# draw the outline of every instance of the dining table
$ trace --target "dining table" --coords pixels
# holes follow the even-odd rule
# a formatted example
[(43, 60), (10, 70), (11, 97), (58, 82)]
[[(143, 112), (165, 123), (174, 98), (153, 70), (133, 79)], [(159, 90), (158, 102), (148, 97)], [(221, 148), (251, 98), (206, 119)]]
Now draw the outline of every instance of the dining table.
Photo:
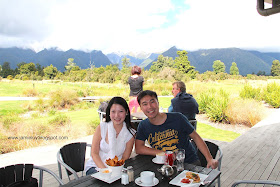
[[(134, 179), (137, 179), (142, 171), (151, 171), (155, 173), (155, 177), (158, 179), (158, 183), (154, 186), (166, 187), (164, 186), (180, 186), (171, 184), (169, 183), (175, 180), (172, 179), (178, 178), (178, 175), (181, 175), (179, 171), (178, 173), (175, 166), (174, 169), (174, 174), (169, 177), (163, 176), (158, 170), (164, 164), (157, 164), (154, 160), (155, 156), (147, 155), (137, 155), (125, 161), (124, 167), (132, 166), (134, 173)], [(121, 182), (121, 178), (111, 183), (105, 182), (94, 177), (90, 175), (86, 176), (83, 176), (76, 180), (73, 180), (66, 184), (62, 185), (64, 187), (86, 187), (93, 186), (98, 187), (109, 186), (116, 187), (125, 186)], [(190, 164), (184, 163), (184, 170), (192, 171), (205, 176), (205, 181), (209, 181), (209, 183), (204, 185), (201, 184), (197, 186), (209, 186), (220, 176), (221, 172), (216, 169), (207, 168)], [(132, 186), (142, 186), (137, 184), (135, 180), (126, 185), (127, 187)], [(184, 186), (187, 187), (188, 185)]]

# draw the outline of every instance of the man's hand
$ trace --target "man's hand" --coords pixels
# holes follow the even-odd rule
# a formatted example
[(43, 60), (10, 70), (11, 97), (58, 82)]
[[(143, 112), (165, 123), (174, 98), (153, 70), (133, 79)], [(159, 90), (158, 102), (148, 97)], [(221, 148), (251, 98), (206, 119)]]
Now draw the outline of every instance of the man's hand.
[(210, 168), (215, 169), (218, 167), (218, 161), (214, 159), (211, 159), (207, 164), (207, 168), (208, 168), (212, 167)]

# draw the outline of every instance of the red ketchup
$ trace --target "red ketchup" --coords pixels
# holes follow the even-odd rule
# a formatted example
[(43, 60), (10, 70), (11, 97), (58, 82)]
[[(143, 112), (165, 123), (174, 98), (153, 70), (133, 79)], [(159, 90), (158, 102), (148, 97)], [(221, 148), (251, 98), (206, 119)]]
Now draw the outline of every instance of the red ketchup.
[(188, 185), (191, 181), (189, 179), (185, 178), (180, 181), (183, 183), (187, 183)]

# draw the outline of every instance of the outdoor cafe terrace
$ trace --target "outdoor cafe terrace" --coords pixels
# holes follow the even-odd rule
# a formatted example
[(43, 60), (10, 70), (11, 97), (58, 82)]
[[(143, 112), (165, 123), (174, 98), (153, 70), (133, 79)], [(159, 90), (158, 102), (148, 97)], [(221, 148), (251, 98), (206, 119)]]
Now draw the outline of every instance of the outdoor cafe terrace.
[[(219, 145), (223, 152), (221, 172), (221, 186), (230, 187), (236, 180), (273, 180), (280, 181), (280, 140), (279, 136), (280, 132), (280, 109), (278, 109), (266, 119), (262, 121), (233, 141), (231, 142), (222, 142), (214, 140), (209, 140)], [(0, 155), (0, 167), (6, 166), (19, 163), (31, 163), (43, 166), (53, 171), (58, 175), (58, 168), (56, 158), (56, 153), (62, 145), (57, 146), (49, 146), (36, 148)], [(48, 174), (44, 174), (44, 181), (43, 186), (59, 186), (56, 180)], [(92, 136), (89, 136), (76, 141), (86, 141), (87, 143), (91, 143)], [(69, 181), (65, 171), (63, 168), (63, 180), (65, 184)]]

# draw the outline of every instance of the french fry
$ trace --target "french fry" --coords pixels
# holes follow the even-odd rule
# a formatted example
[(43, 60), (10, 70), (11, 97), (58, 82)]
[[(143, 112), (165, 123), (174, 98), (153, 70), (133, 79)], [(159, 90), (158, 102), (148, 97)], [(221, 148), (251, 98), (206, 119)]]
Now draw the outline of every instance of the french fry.
[(110, 158), (105, 161), (105, 163), (109, 166), (122, 166), (124, 164), (124, 160), (123, 159), (119, 160), (118, 161), (118, 157), (116, 156), (112, 159)]

